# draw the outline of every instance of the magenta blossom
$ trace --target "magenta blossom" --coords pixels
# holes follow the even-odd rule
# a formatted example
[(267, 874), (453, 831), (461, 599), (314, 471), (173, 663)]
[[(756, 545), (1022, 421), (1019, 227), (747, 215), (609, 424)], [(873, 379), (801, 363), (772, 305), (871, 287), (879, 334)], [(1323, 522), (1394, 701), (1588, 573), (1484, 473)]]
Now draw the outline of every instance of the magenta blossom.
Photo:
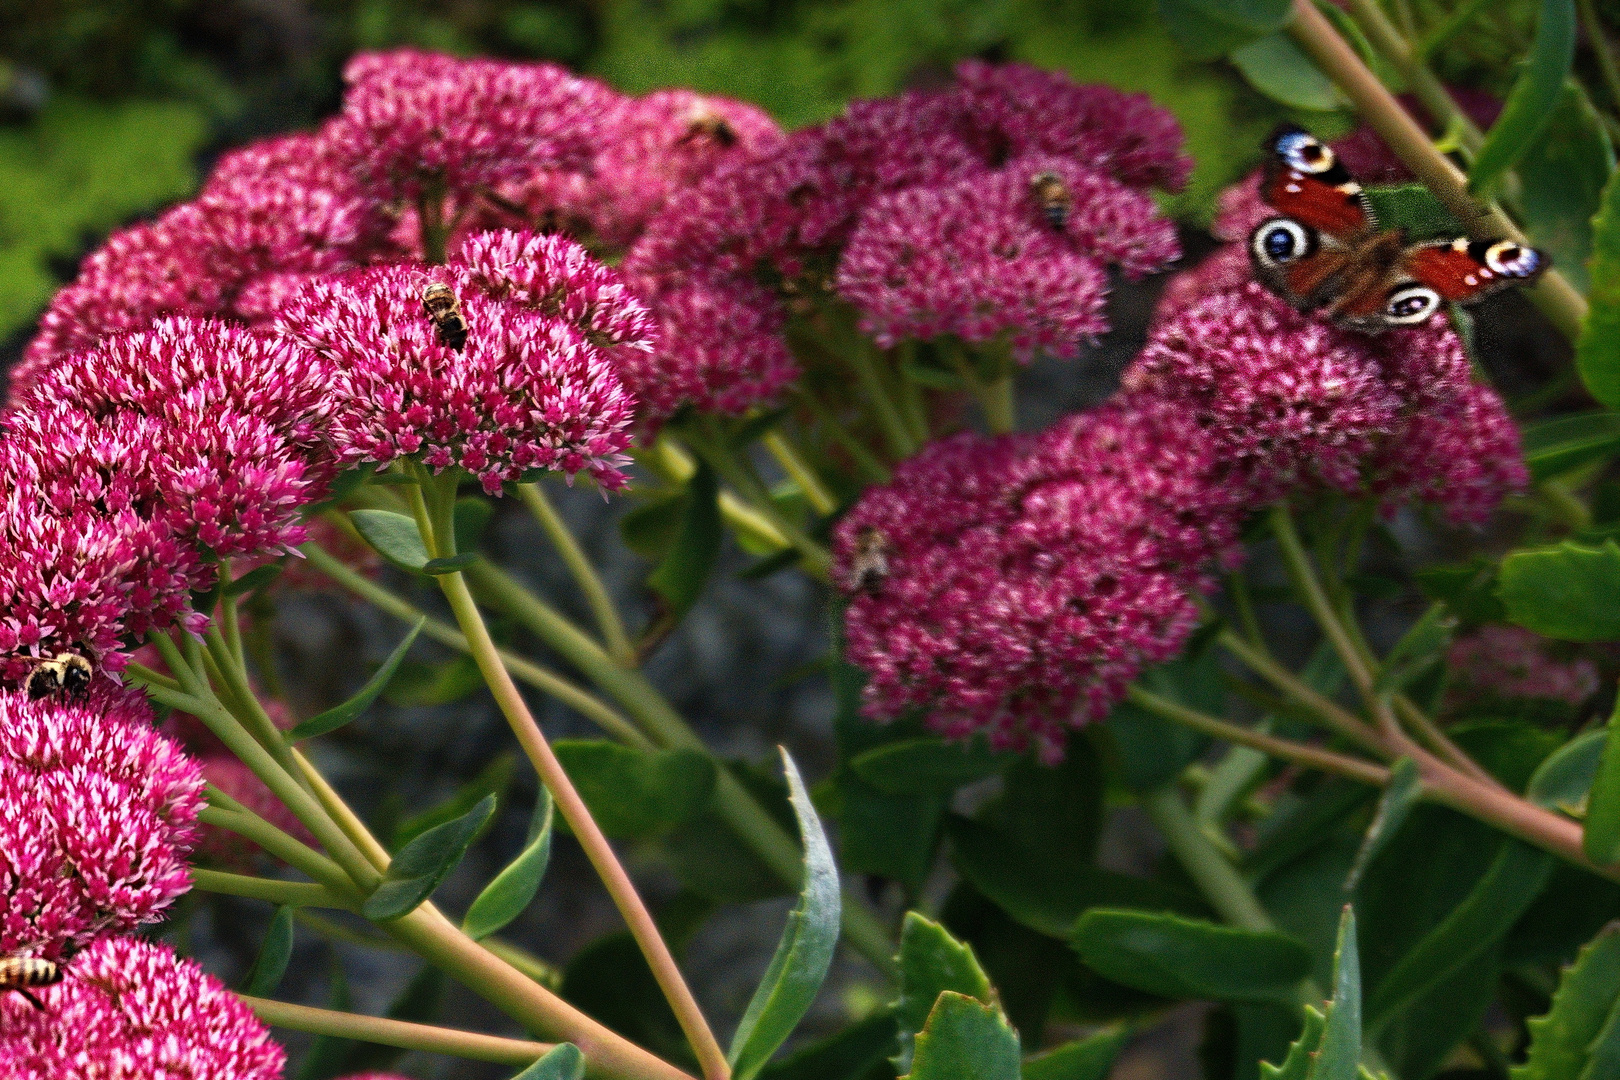
[(167, 945), (132, 937), (103, 937), (71, 962), (61, 983), (37, 991), (47, 1008), (37, 1011), (15, 994), (0, 999), (0, 1072), (10, 1080), (64, 1080), (69, 1077), (102, 1080), (280, 1080), (286, 1055), (248, 1006), (192, 961), (179, 957)]
[[(846, 615), (847, 656), (869, 674), (862, 710), (872, 719), (889, 720), (919, 708), (932, 728), (957, 739), (983, 732), (996, 747), (1021, 749), (1032, 744), (1047, 761), (1061, 757), (1066, 730), (1105, 715), (1140, 669), (1175, 655), (1200, 617), (1193, 595), (1210, 590), (1209, 567), (1232, 554), (1243, 486), (1234, 487), (1210, 440), (1180, 410), (1155, 402), (1141, 407), (1111, 405), (1071, 418), (1039, 436), (960, 436), (934, 444), (898, 467), (891, 483), (870, 489), (840, 523), (834, 537), (836, 577), (851, 595)], [(853, 558), (876, 539), (884, 554), (884, 572), (859, 580)]]
[[(401, 265), (358, 272), (312, 283), (288, 307), (277, 325), (282, 336), (312, 350), (327, 367), (328, 393), (333, 408), (328, 435), (341, 462), (386, 464), (409, 455), (438, 471), (455, 465), (478, 477), (492, 495), (532, 470), (550, 469), (572, 476), (585, 469), (607, 490), (617, 489), (626, 481), (621, 471), (634, 405), (605, 356), (577, 327), (564, 319), (486, 296), (464, 273)], [(422, 291), (433, 279), (450, 284), (471, 331), (460, 350), (444, 342), (423, 308)]]
[(1450, 694), (1454, 704), (1481, 699), (1543, 699), (1580, 707), (1600, 688), (1599, 672), (1591, 660), (1583, 657), (1560, 661), (1549, 650), (1550, 641), (1517, 626), (1487, 625), (1453, 642), (1446, 657), (1454, 679)]
[(0, 693), (0, 787), (8, 796), (0, 805), (0, 894), (8, 898), (0, 919), (0, 955), (30, 955), (60, 960), (103, 933), (124, 931), (159, 920), (172, 901), (191, 887), (185, 859), (193, 844), (204, 784), (196, 763), (152, 727), (152, 714), (143, 695), (99, 681), (84, 701), (30, 700), (22, 692)]

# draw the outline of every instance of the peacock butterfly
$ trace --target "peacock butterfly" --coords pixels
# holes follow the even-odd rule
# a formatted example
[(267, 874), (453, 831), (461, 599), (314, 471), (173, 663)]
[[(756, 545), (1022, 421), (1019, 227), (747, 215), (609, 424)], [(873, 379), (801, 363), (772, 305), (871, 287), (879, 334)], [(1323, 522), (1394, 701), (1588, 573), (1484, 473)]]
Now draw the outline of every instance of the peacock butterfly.
[(1547, 254), (1509, 240), (1471, 240), (1465, 237), (1409, 243), (1403, 229), (1381, 230), (1365, 193), (1329, 147), (1299, 127), (1283, 126), (1265, 143), (1268, 154), (1261, 189), (1262, 200), (1279, 213), (1261, 222), (1250, 235), (1249, 252), (1257, 279), (1302, 312), (1319, 310), (1337, 325), (1370, 334), (1426, 322), (1445, 302), (1472, 303), (1503, 288), (1532, 281), (1551, 263)]

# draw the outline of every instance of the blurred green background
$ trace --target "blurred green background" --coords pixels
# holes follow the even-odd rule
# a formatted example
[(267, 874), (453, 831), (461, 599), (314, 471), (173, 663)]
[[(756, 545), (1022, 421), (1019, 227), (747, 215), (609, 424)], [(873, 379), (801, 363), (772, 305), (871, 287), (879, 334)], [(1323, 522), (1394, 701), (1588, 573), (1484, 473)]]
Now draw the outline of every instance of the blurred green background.
[(540, 2), (364, 0), (34, 0), (0, 0), (0, 337), (14, 350), (25, 340), (46, 299), (108, 230), (190, 194), (218, 151), (278, 131), (309, 125), (338, 108), (342, 62), (356, 50), (409, 45), (451, 52), (553, 60), (634, 93), (676, 84), (755, 101), (791, 127), (830, 117), (849, 99), (942, 81), (961, 56), (1025, 61), (1152, 95), (1179, 114), (1200, 167), (1174, 209), (1194, 222), (1207, 218), (1215, 192), (1247, 163), (1278, 108), (1248, 88), (1236, 70), (1187, 59), (1153, 17), (1153, 0), (555, 0)]

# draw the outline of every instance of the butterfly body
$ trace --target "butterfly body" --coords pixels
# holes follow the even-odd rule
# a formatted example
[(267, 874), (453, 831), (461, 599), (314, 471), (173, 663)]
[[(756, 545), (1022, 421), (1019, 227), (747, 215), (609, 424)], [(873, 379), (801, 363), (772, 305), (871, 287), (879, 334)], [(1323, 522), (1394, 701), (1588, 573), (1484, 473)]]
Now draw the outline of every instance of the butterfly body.
[(1510, 285), (1529, 282), (1550, 263), (1543, 253), (1508, 240), (1472, 241), (1464, 237), (1410, 243), (1402, 229), (1380, 229), (1367, 196), (1328, 147), (1299, 128), (1285, 126), (1272, 136), (1260, 195), (1278, 214), (1261, 222), (1250, 235), (1249, 252), (1257, 279), (1300, 310), (1319, 312), (1338, 325), (1368, 333), (1426, 322), (1445, 302), (1470, 303)]

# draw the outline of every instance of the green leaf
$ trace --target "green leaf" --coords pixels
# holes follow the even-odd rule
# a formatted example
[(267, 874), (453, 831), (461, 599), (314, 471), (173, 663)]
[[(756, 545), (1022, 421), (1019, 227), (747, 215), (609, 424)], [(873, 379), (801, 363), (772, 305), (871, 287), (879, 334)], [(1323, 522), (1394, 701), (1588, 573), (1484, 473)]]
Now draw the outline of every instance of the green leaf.
[(940, 925), (913, 911), (905, 915), (897, 960), (900, 967), (900, 994), (894, 1010), (899, 1032), (899, 1052), (894, 1059), (896, 1071), (903, 1074), (911, 1068), (915, 1038), (925, 1025), (937, 999), (945, 991), (960, 993), (989, 1005), (998, 1005), (996, 993), (989, 979), (975, 957), (971, 947), (956, 940)]
[(1593, 222), (1593, 254), (1589, 267), (1590, 285), (1588, 314), (1576, 345), (1577, 368), (1587, 389), (1598, 402), (1611, 408), (1620, 408), (1620, 171), (1616, 171), (1604, 188), (1599, 211)]
[(1390, 778), (1381, 796), (1373, 819), (1369, 826), (1344, 885), (1345, 892), (1353, 892), (1367, 868), (1397, 832), (1421, 797), (1423, 789), (1417, 765), (1409, 758), (1402, 757), (1393, 764)]
[(1574, 0), (1543, 0), (1536, 32), (1526, 63), (1509, 93), (1501, 113), (1489, 131), (1469, 170), (1470, 191), (1486, 196), (1492, 195), (1501, 179), (1520, 160), (1551, 120), (1572, 68), (1576, 38), (1576, 13)]
[(892, 1011), (882, 1010), (827, 1038), (812, 1044), (784, 1059), (770, 1063), (759, 1073), (759, 1080), (867, 1080), (872, 1070), (893, 1053), (896, 1036), (896, 1024)]
[(1580, 1075), (1579, 1080), (1605, 1080), (1620, 1075), (1620, 1001), (1611, 1008), (1603, 1028), (1588, 1049), (1588, 1060), (1585, 1068)]
[(1579, 292), (1585, 293), (1589, 286), (1587, 264), (1593, 248), (1593, 219), (1601, 207), (1603, 190), (1615, 166), (1614, 150), (1602, 121), (1580, 85), (1572, 79), (1566, 82), (1552, 116), (1516, 166), (1520, 181), (1519, 218), (1530, 241), (1550, 254), (1554, 262)]
[(585, 1073), (585, 1060), (579, 1049), (572, 1043), (565, 1042), (557, 1045), (532, 1064), (514, 1076), (511, 1080), (583, 1080)]
[(406, 514), (376, 509), (360, 509), (349, 512), (350, 520), (364, 540), (393, 564), (409, 571), (420, 571), (427, 563), (430, 557), (415, 520)]
[(1538, 805), (1563, 812), (1573, 817), (1584, 817), (1591, 789), (1597, 778), (1608, 737), (1607, 730), (1592, 730), (1577, 736), (1547, 758), (1536, 771), (1526, 790), (1526, 797)]
[(223, 588), (223, 595), (233, 597), (254, 592), (267, 586), (279, 577), (285, 571), (285, 562), (278, 561), (260, 566), (236, 578)]
[(637, 554), (655, 563), (661, 562), (679, 534), (686, 500), (686, 488), (656, 490), (642, 496), (645, 501), (629, 510), (620, 520), (620, 534), (626, 546)]
[(482, 496), (469, 496), (457, 499), (453, 509), (453, 527), (457, 551), (475, 552), (481, 543), (494, 512), (492, 500)]
[(1254, 88), (1274, 100), (1293, 108), (1317, 111), (1328, 111), (1347, 107), (1349, 101), (1284, 32), (1275, 32), (1230, 52), (1228, 59)]
[(1574, 963), (1563, 971), (1547, 1015), (1528, 1020), (1530, 1040), (1525, 1062), (1511, 1070), (1512, 1080), (1570, 1080), (1581, 1077), (1595, 1039), (1603, 1033), (1620, 992), (1620, 924), (1612, 923), (1579, 952)]
[(440, 705), (460, 700), (485, 687), (482, 674), (471, 656), (459, 653), (440, 663), (415, 662), (407, 657), (383, 693), (383, 699), (396, 706), (411, 707)]
[(549, 864), (553, 832), (554, 803), (549, 791), (541, 787), (524, 849), (484, 889), (469, 908), (463, 922), (463, 931), (475, 940), (481, 940), (505, 927), (527, 907), (536, 894)]
[[(1116, 763), (1126, 785), (1136, 791), (1150, 790), (1170, 781), (1198, 757), (1209, 740), (1185, 727), (1124, 703), (1114, 708), (1105, 725), (1115, 752)], [(1144, 686), (1151, 691), (1211, 716), (1225, 714), (1225, 686), (1215, 651), (1207, 649), (1149, 669), (1141, 677)]]
[(1326, 1016), (1312, 1005), (1305, 1005), (1304, 1010), (1304, 1027), (1299, 1039), (1290, 1045), (1288, 1053), (1281, 1066), (1262, 1061), (1259, 1066), (1262, 1080), (1310, 1080), (1312, 1066), (1326, 1028)]
[(1607, 723), (1602, 757), (1591, 786), (1584, 819), (1583, 848), (1588, 858), (1601, 867), (1620, 861), (1620, 701)]
[(700, 463), (683, 494), (678, 526), (660, 564), (648, 578), (648, 583), (662, 598), (676, 618), (683, 615), (696, 600), (714, 567), (723, 533), (718, 503), (718, 481), (712, 469), (705, 463)]
[(1538, 481), (1554, 477), (1615, 453), (1620, 447), (1620, 412), (1594, 411), (1560, 416), (1526, 425), (1522, 434), (1525, 460), (1533, 478)]
[(450, 799), (399, 822), (391, 832), (389, 848), (396, 851), (430, 829), (460, 817), (489, 794), (502, 798), (513, 777), (516, 759), (512, 753), (504, 752), (491, 759), (475, 777), (460, 787)]
[(961, 994), (946, 991), (938, 999), (923, 1030), (918, 1034), (910, 1080), (1019, 1080), (1021, 1073), (1019, 1036), (996, 1008)]
[(1130, 1036), (1129, 1030), (1102, 1031), (1085, 1039), (1073, 1041), (1025, 1060), (1022, 1069), (1022, 1080), (1108, 1080), (1113, 1063)]
[(661, 835), (693, 819), (709, 805), (717, 776), (713, 760), (701, 751), (683, 748), (659, 751), (641, 750), (602, 740), (558, 740), (552, 747), (603, 832), (613, 838), (636, 839)]
[(1438, 985), (1505, 937), (1543, 888), (1555, 864), (1552, 855), (1518, 840), (1506, 838), (1491, 866), (1459, 906), (1410, 950), (1378, 985), (1368, 1004), (1368, 1027), (1378, 1030), (1415, 1000)]
[(417, 622), (364, 687), (350, 699), (299, 724), (289, 732), (288, 737), (292, 742), (330, 733), (346, 725), (360, 716), (386, 688), (428, 618), (424, 615)]
[(1297, 1001), (1298, 984), (1310, 973), (1311, 952), (1297, 939), (1279, 932), (1246, 930), (1164, 913), (1094, 908), (1081, 916), (1070, 935), (1070, 943), (1088, 967), (1116, 982), (1165, 997), (1244, 1002)]
[(1503, 561), (1497, 592), (1511, 621), (1548, 637), (1577, 641), (1599, 641), (1620, 638), (1620, 547), (1611, 539), (1598, 548), (1582, 547), (1566, 542), (1552, 548), (1511, 552)]
[(595, 940), (579, 951), (566, 965), (560, 992), (565, 999), (620, 1034), (672, 1061), (690, 1061), (690, 1050), (678, 1022), (633, 936), (621, 931)]
[(1333, 996), (1321, 1042), (1312, 1069), (1312, 1080), (1358, 1080), (1362, 1025), (1360, 963), (1354, 909), (1348, 904), (1344, 907), (1337, 938), (1334, 959)]
[(836, 862), (800, 775), (786, 749), (781, 750), (792, 805), (797, 816), (804, 849), (803, 882), (799, 902), (789, 915), (779, 946), (736, 1031), (728, 1056), (735, 1080), (751, 1080), (796, 1027), (817, 994), (831, 963), (838, 939), (841, 910), (841, 895)]
[(294, 913), (292, 907), (286, 905), (279, 907), (269, 926), (257, 957), (244, 980), (242, 992), (251, 996), (268, 997), (274, 994), (284, 975), (290, 959), (294, 942)]
[(425, 901), (442, 881), (459, 863), (476, 836), (495, 811), (496, 797), (490, 794), (463, 816), (428, 830), (415, 838), (395, 855), (382, 882), (362, 906), (362, 914), (373, 922), (398, 918), (412, 911)]
[(1496, 562), (1477, 556), (1466, 563), (1440, 564), (1416, 571), (1414, 577), (1426, 596), (1444, 601), (1461, 620), (1472, 625), (1505, 620), (1506, 609), (1496, 594), (1497, 568)]
[(1374, 690), (1383, 695), (1392, 695), (1407, 686), (1424, 672), (1442, 660), (1457, 621), (1444, 604), (1437, 602), (1408, 630), (1385, 657)]
[(1461, 225), (1440, 200), (1422, 183), (1409, 183), (1368, 187), (1365, 192), (1374, 209), (1375, 216), (1382, 227), (1405, 230), (1412, 239), (1427, 239), (1442, 236), (1455, 236), (1462, 231)]
[[(314, 1040), (307, 1051), (296, 1075), (296, 1080), (329, 1080), (344, 1073), (343, 1063), (355, 1045), (354, 1040), (339, 1036), (321, 1035)], [(351, 996), (342, 967), (333, 961), (327, 1007), (335, 1011), (345, 1012), (350, 1011), (352, 1004)]]
[(1159, 12), (1171, 33), (1193, 58), (1207, 60), (1222, 56), (1281, 29), (1286, 22), (1291, 9), (1287, 0), (1159, 0)]
[(477, 562), (480, 556), (475, 552), (462, 552), (455, 555), (427, 560), (419, 569), (420, 573), (430, 576), (442, 576), (462, 571)]
[(998, 773), (1014, 761), (1016, 756), (992, 751), (980, 740), (965, 744), (949, 742), (935, 737), (919, 737), (885, 744), (857, 755), (850, 765), (858, 776), (887, 794), (949, 794), (961, 786)]

